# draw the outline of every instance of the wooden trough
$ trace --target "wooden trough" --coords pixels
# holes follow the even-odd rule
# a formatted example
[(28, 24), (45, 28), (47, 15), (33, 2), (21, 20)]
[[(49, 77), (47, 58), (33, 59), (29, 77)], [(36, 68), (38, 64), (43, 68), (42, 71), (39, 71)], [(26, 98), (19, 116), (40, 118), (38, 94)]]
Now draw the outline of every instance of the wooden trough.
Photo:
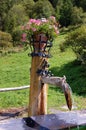
[(22, 119), (23, 118), (13, 118), (5, 120), (0, 121), (0, 130), (86, 130), (86, 111), (82, 112), (84, 111), (80, 112), (72, 111), (70, 112), (61, 112), (54, 114), (43, 115), (35, 116), (27, 117), (26, 119), (26, 117)]

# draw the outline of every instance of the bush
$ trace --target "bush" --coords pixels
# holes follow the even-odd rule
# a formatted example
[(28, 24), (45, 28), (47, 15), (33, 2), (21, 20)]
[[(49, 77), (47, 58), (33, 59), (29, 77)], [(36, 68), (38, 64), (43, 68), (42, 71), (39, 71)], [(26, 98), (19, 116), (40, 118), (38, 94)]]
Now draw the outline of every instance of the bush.
[(12, 42), (12, 38), (10, 34), (5, 32), (0, 31), (0, 48), (4, 48), (11, 47), (13, 46)]
[(21, 26), (17, 27), (13, 30), (12, 34), (13, 42), (13, 44), (14, 46), (22, 44), (21, 43), (21, 41), (22, 31), (20, 27)]
[(71, 46), (76, 55), (78, 60), (79, 60), (83, 63), (86, 64), (86, 25), (84, 25), (82, 26), (74, 31), (73, 31), (70, 33), (69, 34), (66, 38), (65, 42), (62, 44), (66, 47)]

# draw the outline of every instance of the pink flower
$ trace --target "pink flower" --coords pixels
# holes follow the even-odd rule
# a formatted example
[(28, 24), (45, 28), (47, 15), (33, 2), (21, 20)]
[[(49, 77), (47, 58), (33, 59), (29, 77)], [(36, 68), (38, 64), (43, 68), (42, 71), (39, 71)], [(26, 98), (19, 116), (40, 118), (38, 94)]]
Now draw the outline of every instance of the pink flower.
[(59, 34), (59, 30), (58, 30), (57, 26), (53, 25), (54, 30), (56, 34)]
[(22, 34), (22, 40), (21, 38), (22, 42), (24, 42), (26, 41), (26, 38), (27, 34), (25, 33)]
[(31, 28), (31, 29), (34, 33), (36, 30), (36, 28)]
[(50, 19), (54, 21), (56, 21), (55, 17), (54, 16), (50, 16)]
[(36, 19), (30, 19), (29, 23), (32, 23), (30, 24), (35, 23), (36, 23)]
[(25, 28), (27, 30), (31, 29), (30, 28), (30, 25), (28, 23)]
[(57, 30), (54, 31), (56, 32), (54, 33), (59, 34), (59, 31)]
[[(22, 31), (24, 32), (22, 36), (22, 40), (23, 42), (27, 42), (30, 41), (31, 36), (36, 33), (34, 32), (38, 32), (37, 33), (41, 32), (45, 34), (48, 34), (50, 38), (51, 37), (54, 37), (58, 35), (56, 34), (59, 34), (58, 28), (58, 24), (54, 16), (50, 16), (48, 19), (44, 18), (38, 19), (29, 19), (28, 23), (25, 24), (27, 25), (22, 26)], [(27, 36), (28, 34), (28, 38)]]
[(35, 24), (39, 26), (41, 23), (41, 19), (40, 21), (39, 19), (35, 21)]
[(24, 30), (25, 29), (24, 26), (21, 26), (21, 29)]

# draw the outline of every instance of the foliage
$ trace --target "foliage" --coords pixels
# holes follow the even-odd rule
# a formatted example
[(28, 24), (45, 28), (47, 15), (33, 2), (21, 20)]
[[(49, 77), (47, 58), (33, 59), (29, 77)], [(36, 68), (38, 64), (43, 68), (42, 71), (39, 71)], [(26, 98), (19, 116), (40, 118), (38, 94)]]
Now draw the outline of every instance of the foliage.
[(29, 40), (29, 44), (33, 35), (34, 36), (36, 34), (40, 34), (41, 33), (45, 34), (48, 38), (49, 39), (51, 39), (57, 36), (59, 32), (57, 26), (56, 27), (57, 23), (56, 20), (54, 16), (50, 16), (52, 17), (49, 17), (49, 19), (44, 18), (40, 19), (30, 19), (28, 23), (26, 25), (22, 26), (22, 29), (24, 33), (23, 33), (22, 37), (22, 41), (24, 42), (28, 42)]
[(8, 14), (8, 10), (10, 9), (10, 1), (8, 0), (2, 1), (4, 0), (0, 0), (0, 29), (3, 29), (4, 27), (4, 22), (6, 14), (7, 12)]
[(65, 0), (67, 1), (61, 0), (59, 3), (60, 7), (59, 8), (59, 14), (60, 16), (59, 21), (62, 26), (66, 26), (66, 28), (69, 24), (70, 26), (71, 20), (71, 14), (73, 5), (71, 1), (72, 0)]
[(43, 17), (48, 18), (50, 16), (55, 14), (54, 8), (53, 7), (51, 3), (47, 0), (41, 0), (43, 1), (39, 0), (38, 0), (33, 7), (32, 13), (31, 14), (31, 18), (35, 18), (38, 19)]
[(85, 12), (86, 12), (86, 0), (81, 0), (80, 3), (81, 8), (82, 7)]
[[(12, 0), (0, 0), (0, 29), (4, 31), (7, 31), (11, 33), (13, 26), (13, 24), (19, 20), (16, 20), (17, 19), (16, 16), (13, 16), (13, 14), (17, 14), (18, 11), (15, 11), (19, 9), (20, 12), (21, 8), (23, 8), (20, 15), (20, 13), (18, 13), (19, 18), (21, 22), (22, 20), (23, 22), (24, 17), (25, 16), (26, 18), (28, 14), (28, 17), (33, 18), (40, 18), (44, 17), (48, 18), (49, 16), (53, 15), (57, 16), (55, 17), (60, 20), (60, 24), (63, 26), (69, 26), (71, 24), (71, 20), (75, 21), (73, 19), (74, 18), (76, 17), (72, 17), (72, 19), (71, 19), (70, 15), (71, 17), (71, 9), (73, 10), (72, 6), (81, 7), (82, 7), (82, 9), (86, 12), (85, 4), (86, 4), (85, 0), (52, 0), (54, 1), (50, 0), (21, 0), (23, 1), (19, 0), (14, 1)], [(23, 17), (21, 17), (21, 13), (22, 14), (24, 14), (24, 15)], [(83, 17), (86, 18), (86, 17), (85, 13)], [(12, 8), (14, 8), (15, 6), (14, 12)], [(73, 13), (72, 11), (72, 16), (74, 16)], [(77, 17), (77, 13), (76, 11), (76, 15)], [(20, 24), (22, 23), (20, 22), (20, 23), (18, 22)], [(12, 25), (11, 26), (11, 27), (8, 26)], [(20, 5), (22, 6), (17, 6)], [(12, 11), (13, 13), (10, 12)], [(80, 16), (79, 13), (78, 15)], [(14, 17), (15, 17), (16, 18), (12, 18)], [(82, 13), (84, 13), (83, 11)], [(22, 18), (20, 19), (20, 18), (20, 17)], [(13, 21), (15, 20), (15, 22)], [(16, 6), (18, 7), (15, 7)], [(81, 12), (80, 13), (81, 15)], [(16, 27), (16, 24), (15, 25)]]
[(12, 47), (12, 38), (10, 34), (5, 32), (0, 31), (0, 48), (3, 48)]
[[(55, 14), (57, 18), (58, 18), (60, 23), (62, 27), (64, 26), (68, 27), (70, 25), (75, 25), (82, 24), (86, 22), (86, 14), (83, 10), (83, 9), (79, 0), (78, 1), (76, 0), (58, 0), (57, 5), (55, 9)], [(81, 0), (83, 1), (85, 0)]]
[(58, 1), (59, 0), (52, 0), (54, 1), (50, 0), (49, 0), (53, 6), (55, 8), (56, 8)]
[(0, 0), (0, 29), (5, 31), (7, 29), (4, 28), (6, 19), (7, 19), (7, 17), (9, 10), (14, 6), (12, 5), (19, 4), (21, 0), (13, 1), (15, 0)]
[(25, 11), (29, 17), (33, 17), (31, 15), (31, 13), (33, 9), (33, 7), (35, 3), (33, 0), (23, 0), (22, 5), (24, 6), (25, 10)]
[(64, 45), (68, 46), (72, 46), (73, 51), (74, 51), (77, 56), (78, 60), (79, 60), (83, 63), (86, 64), (86, 25), (84, 25), (74, 31), (70, 33), (69, 34), (67, 37), (65, 43), (64, 41)]
[(24, 7), (20, 4), (16, 5), (14, 5), (9, 11), (5, 21), (5, 28), (8, 32), (12, 33), (13, 29), (14, 29), (18, 26), (23, 24), (27, 21), (28, 17), (25, 12)]
[(82, 7), (82, 8), (86, 13), (86, 0), (73, 0), (73, 2), (74, 6), (81, 7)]
[(15, 46), (19, 45), (20, 43), (21, 45), (21, 40), (22, 30), (20, 30), (20, 26), (19, 26), (15, 28), (14, 29), (12, 32), (13, 44)]
[(81, 8), (75, 7), (73, 7), (72, 10), (71, 19), (71, 23), (72, 25), (76, 25), (86, 23), (86, 13), (84, 13), (82, 8), (80, 7)]

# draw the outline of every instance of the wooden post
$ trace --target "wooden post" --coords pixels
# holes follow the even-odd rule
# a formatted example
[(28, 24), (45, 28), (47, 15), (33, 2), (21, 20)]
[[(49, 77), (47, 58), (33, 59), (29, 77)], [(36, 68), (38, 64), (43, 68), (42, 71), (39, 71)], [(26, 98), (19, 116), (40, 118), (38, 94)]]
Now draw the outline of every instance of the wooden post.
[[(38, 36), (34, 38), (36, 39), (32, 41), (36, 41), (35, 42), (33, 45), (34, 50), (32, 54), (33, 54), (32, 57), (31, 69), (30, 76), (30, 91), (29, 102), (29, 106), (28, 115), (30, 116), (34, 116), (38, 115), (47, 114), (47, 90), (48, 88), (47, 83), (49, 84), (53, 84), (57, 86), (60, 86), (63, 91), (65, 95), (66, 101), (69, 109), (71, 110), (72, 106), (72, 101), (71, 94), (68, 84), (67, 85), (65, 77), (61, 78), (62, 77), (51, 77), (47, 76), (47, 74), (44, 72), (48, 72), (49, 71), (45, 71), (47, 66), (47, 65), (43, 64), (45, 63), (49, 63), (47, 61), (48, 59), (46, 55), (49, 52), (45, 51), (46, 44), (45, 46), (45, 42), (46, 43), (48, 39), (47, 39), (46, 35), (45, 35), (39, 34), (41, 35), (36, 35)], [(38, 69), (42, 71), (41, 72), (45, 73), (40, 76), (41, 75), (37, 73)], [(42, 55), (43, 54), (44, 52), (44, 55)], [(45, 54), (45, 58), (44, 56)], [(41, 53), (41, 56), (40, 55)]]
[(39, 68), (44, 59), (46, 60), (48, 59), (39, 56), (35, 56), (33, 57), (32, 58), (31, 68), (30, 81), (30, 89), (29, 104), (29, 108), (28, 113), (29, 111), (29, 116), (41, 115), (42, 114), (47, 114), (47, 86), (48, 88), (47, 84), (43, 84), (41, 81), (41, 75), (40, 77), (37, 73), (37, 71)]

